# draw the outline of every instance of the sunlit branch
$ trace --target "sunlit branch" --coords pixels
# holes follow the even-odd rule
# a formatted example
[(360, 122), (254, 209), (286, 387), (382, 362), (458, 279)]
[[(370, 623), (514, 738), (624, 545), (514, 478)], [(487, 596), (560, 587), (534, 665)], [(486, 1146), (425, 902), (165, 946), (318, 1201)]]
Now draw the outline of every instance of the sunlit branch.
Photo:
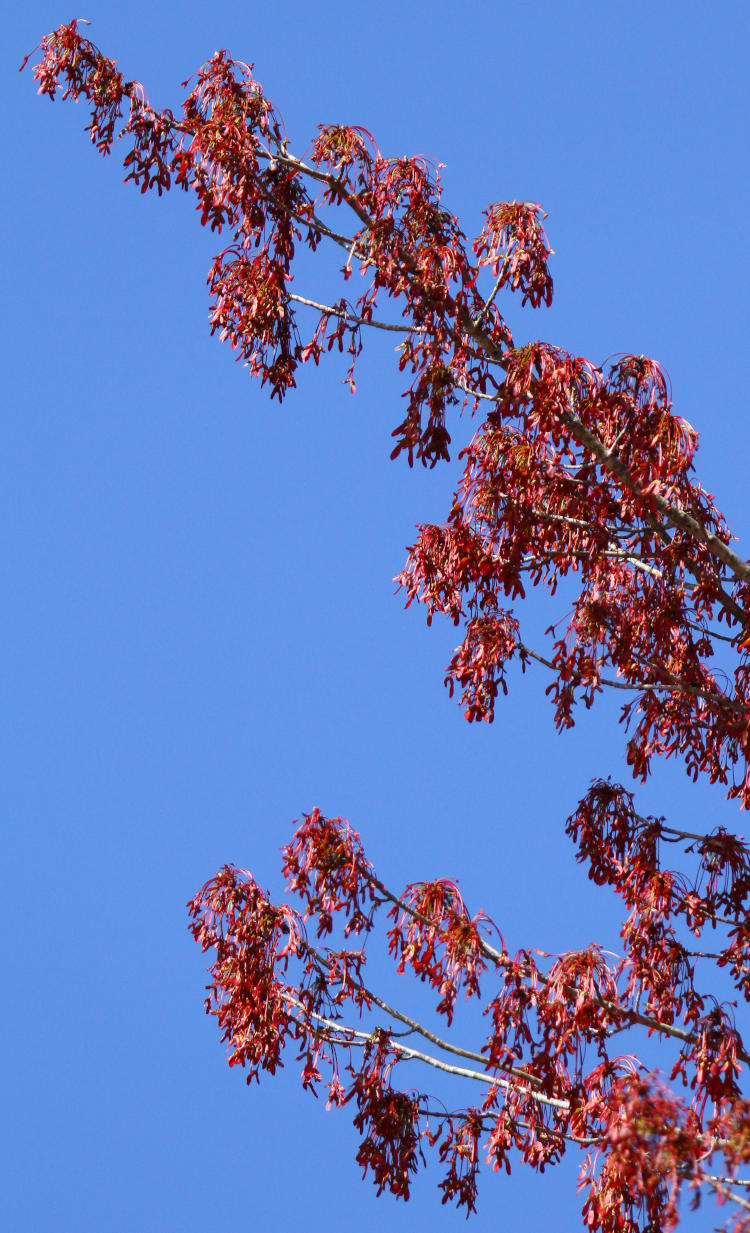
[[(440, 1049), (483, 1066), (487, 1065), (486, 1060), (481, 1053), (462, 1048), (443, 1039), (375, 994), (372, 990), (360, 983), (349, 981), (349, 990), (362, 996), (365, 1002), (372, 1002), (382, 1010), (391, 1015), (409, 1028), (410, 1032), (415, 1032)], [(539, 1084), (540, 1080), (521, 1067), (506, 1066), (505, 1070), (517, 1079), (534, 1084)], [(305, 952), (314, 959), (320, 972), (324, 975), (326, 966), (325, 956), (307, 941), (304, 945)], [(487, 1080), (491, 1079), (490, 1072), (487, 1072)]]
[(470, 387), (460, 380), (455, 377), (454, 384), (472, 398), (479, 400), (484, 400), (497, 403), (497, 395), (490, 395)]
[[(688, 1044), (698, 1044), (698, 1036), (674, 1025), (665, 1023), (652, 1016), (642, 1015), (639, 1011), (597, 994), (593, 1000), (620, 1022), (613, 1025), (616, 1031), (630, 1027), (636, 1024), (647, 1028), (652, 1032), (679, 1040)], [(378, 879), (363, 869), (362, 876), (388, 900), (412, 917), (439, 933), (439, 924), (424, 915), (394, 894)], [(501, 967), (513, 966), (514, 962), (508, 955), (498, 951), (478, 935), (478, 945), (484, 955)], [(750, 1054), (738, 1049), (737, 1058), (746, 1064), (750, 1064)], [(548, 984), (548, 979), (544, 972), (537, 970), (533, 975), (543, 984)], [(570, 985), (566, 991), (574, 998), (578, 996), (579, 991)], [(607, 1034), (611, 1029), (607, 1027), (599, 1034)]]
[[(508, 1090), (521, 1090), (529, 1099), (546, 1106), (566, 1112), (570, 1110), (570, 1101), (547, 1096), (533, 1089), (499, 1076), (452, 1064), (404, 1044), (400, 1039), (392, 1044), (393, 1052), (409, 1060), (418, 1060), (434, 1068), (456, 1076), (480, 1082), (488, 1089), (499, 1087)], [(363, 1044), (376, 1043), (383, 1031), (379, 1026), (369, 1032), (338, 1023), (316, 1012), (306, 1010), (303, 1005), (290, 997), (286, 998), (290, 1002), (323, 1026), (329, 1034), (324, 1038), (331, 1043), (347, 1046), (349, 1036)], [(304, 1028), (304, 1023), (295, 1017), (294, 1022)]]
[(744, 1179), (711, 1175), (700, 1173), (701, 1181), (713, 1184), (720, 1184), (743, 1187), (750, 1187), (750, 1179)]
[[(670, 685), (663, 685), (656, 683), (627, 683), (599, 676), (594, 680), (590, 680), (577, 673), (572, 673), (570, 680), (578, 684), (605, 687), (632, 692), (656, 692), (660, 691), (675, 692), (674, 687)], [(554, 663), (539, 653), (534, 651), (523, 643), (518, 642), (516, 649), (522, 659), (526, 657), (533, 659), (556, 673), (557, 668)]]
[[(588, 1147), (596, 1145), (601, 1145), (607, 1140), (602, 1136), (579, 1137), (553, 1126), (542, 1125), (533, 1127), (528, 1123), (519, 1118), (513, 1117), (513, 1124), (514, 1130), (533, 1131), (541, 1138), (560, 1141), (564, 1140), (581, 1147)], [(457, 1111), (450, 1112), (421, 1106), (421, 1110), (427, 1118), (437, 1121), (454, 1121), (461, 1117), (461, 1113)], [(484, 1129), (490, 1129), (497, 1121), (497, 1113), (486, 1113), (476, 1110), (472, 1112), (478, 1121), (482, 1123)]]
[(425, 332), (424, 327), (413, 326), (415, 325), (387, 323), (357, 316), (350, 312), (330, 305), (323, 304), (295, 293), (287, 293), (289, 299), (296, 302), (313, 308), (329, 316), (333, 316), (344, 320), (354, 326), (365, 326), (373, 328), (401, 333)]
[(723, 1184), (708, 1177), (705, 1177), (706, 1184), (710, 1186), (716, 1193), (733, 1202), (744, 1209), (750, 1211), (750, 1201), (749, 1201), (734, 1193), (728, 1186)]
[[(455, 1046), (441, 1038), (420, 1024), (378, 997), (368, 989), (365, 993), (366, 998), (374, 1002), (379, 1008), (392, 1015), (431, 1043), (443, 1050), (486, 1066), (486, 1060), (481, 1054)], [(539, 1086), (540, 1080), (519, 1067), (508, 1066), (503, 1069), (516, 1078)], [(487, 1072), (488, 1082), (493, 1077)]]
[[(584, 562), (590, 560), (590, 551), (563, 547), (558, 549), (550, 549), (543, 552), (531, 553), (522, 558), (521, 568), (525, 570), (533, 570), (536, 563), (544, 564), (558, 560), (574, 559)], [(658, 568), (650, 565), (643, 561), (638, 557), (622, 549), (611, 548), (600, 550), (599, 557), (615, 560), (620, 560), (631, 565), (636, 569), (663, 580), (664, 575)], [(576, 523), (581, 527), (587, 526), (582, 521), (556, 516), (551, 516), (572, 525)], [(544, 518), (540, 512), (539, 517)]]
[[(713, 710), (727, 710), (750, 715), (750, 705), (720, 694), (715, 694), (701, 688), (682, 681), (672, 675), (662, 665), (658, 666), (646, 660), (641, 660), (643, 666), (670, 678), (669, 682), (624, 682), (597, 675), (596, 679), (590, 679), (579, 673), (572, 673), (570, 679), (575, 683), (597, 687), (602, 686), (609, 688), (634, 692), (661, 692), (673, 694), (684, 694), (701, 698)], [(558, 669), (553, 662), (519, 641), (516, 648), (522, 658), (528, 656), (554, 672)]]

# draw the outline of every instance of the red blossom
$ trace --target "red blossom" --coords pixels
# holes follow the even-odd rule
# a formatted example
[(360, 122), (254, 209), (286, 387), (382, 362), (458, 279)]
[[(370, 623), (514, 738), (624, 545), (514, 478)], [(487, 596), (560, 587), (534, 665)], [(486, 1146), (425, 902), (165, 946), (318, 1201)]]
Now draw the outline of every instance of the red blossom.
[(491, 265), (493, 276), (499, 280), (499, 287), (509, 285), (514, 290), (523, 290), (523, 303), (529, 302), (536, 308), (543, 302), (548, 305), (552, 302), (553, 285), (546, 261), (552, 253), (541, 220), (547, 217), (539, 204), (511, 202), (494, 204), (485, 211), (487, 219), (483, 232), (473, 245), (480, 266)]
[(318, 915), (318, 937), (333, 931), (333, 914), (342, 911), (347, 919), (345, 935), (371, 929), (371, 906), (375, 900), (375, 884), (374, 871), (365, 857), (359, 838), (343, 818), (328, 819), (316, 808), (297, 828), (292, 842), (283, 849), (284, 860), (283, 871), (288, 880), (288, 890), (304, 899), (306, 917)]
[(644, 1228), (668, 1231), (678, 1224), (678, 1200), (681, 1184), (699, 1176), (703, 1146), (696, 1117), (656, 1079), (628, 1075), (613, 1083), (599, 1109), (605, 1148), (590, 1154), (581, 1172), (580, 1187), (589, 1186), (583, 1209), (584, 1223), (594, 1233), (637, 1233)]
[[(126, 179), (141, 189), (193, 193), (201, 224), (228, 239), (210, 267), (211, 327), (280, 401), (294, 385), (298, 366), (331, 353), (347, 354), (349, 389), (365, 335), (378, 329), (397, 333), (405, 406), (392, 453), (432, 467), (449, 456), (453, 417), (468, 405), (477, 417), (476, 432), (461, 456), (463, 470), (444, 523), (421, 526), (398, 580), (407, 602), (424, 604), (427, 622), (446, 615), (462, 633), (445, 678), (472, 720), (491, 720), (514, 663), (544, 673), (558, 729), (574, 725), (577, 705), (592, 706), (606, 689), (622, 697), (627, 762), (636, 778), (647, 779), (655, 756), (680, 757), (690, 776), (723, 785), (729, 798), (750, 807), (750, 564), (734, 551), (726, 521), (695, 475), (697, 432), (674, 411), (668, 379), (658, 364), (644, 356), (620, 355), (606, 368), (539, 340), (517, 346), (498, 306), (500, 293), (517, 292), (534, 307), (551, 302), (550, 248), (537, 203), (494, 203), (473, 249), (442, 199), (439, 164), (425, 158), (386, 158), (365, 128), (322, 126), (303, 159), (292, 153), (281, 118), (247, 65), (217, 51), (189, 83), (180, 115), (151, 107), (145, 92), (80, 33), (75, 20), (44, 38), (34, 73), (41, 94), (87, 101), (90, 138), (103, 155), (122, 139)], [(355, 832), (343, 818), (306, 814), (282, 854), (288, 892), (303, 908), (272, 904), (250, 874), (227, 865), (189, 902), (191, 932), (204, 951), (214, 951), (205, 1010), (216, 1018), (231, 1064), (246, 1067), (248, 1080), (281, 1067), (284, 1047), (293, 1041), (304, 1089), (327, 1085), (329, 1108), (351, 1105), (362, 1138), (356, 1159), (378, 1188), (407, 1199), (426, 1144), (438, 1150), (443, 1199), (474, 1211), (481, 1160), (508, 1171), (516, 1159), (542, 1171), (572, 1149), (583, 1150), (584, 1224), (603, 1233), (665, 1232), (676, 1225), (681, 1192), (694, 1202), (707, 1190), (743, 1209), (738, 1171), (750, 1163), (750, 1107), (741, 1086), (750, 1058), (732, 1006), (712, 998), (703, 964), (723, 967), (745, 1003), (750, 999), (750, 846), (737, 834), (682, 829), (636, 811), (633, 794), (618, 784), (595, 780), (567, 821), (567, 832), (590, 879), (623, 899), (622, 955), (612, 957), (596, 944), (550, 957), (526, 948), (511, 956), (485, 913), (470, 914), (454, 881), (418, 881), (396, 895), (378, 879)], [(388, 904), (386, 948), (400, 977), (415, 976), (437, 994), (436, 1012), (453, 1032), (459, 992), (483, 1007), (487, 1033), (473, 1047), (445, 1038), (367, 985), (365, 947), (375, 943), (377, 908)], [(394, 1087), (394, 1071), (412, 1059), (483, 1093), (480, 1102), (453, 1109), (419, 1091)], [(299, 244), (333, 257), (348, 292), (322, 304), (294, 288)], [(523, 636), (519, 606), (532, 587), (565, 595), (568, 610), (533, 647)], [(674, 1088), (624, 1049), (637, 1048), (639, 1032), (661, 1043)], [(343, 945), (326, 945), (340, 925)], [(304, 931), (316, 919), (315, 945)]]
[(215, 949), (216, 959), (211, 969), (212, 983), (207, 987), (206, 1012), (216, 1017), (224, 1041), (230, 1045), (229, 1066), (240, 1065), (248, 1069), (247, 1082), (258, 1078), (261, 1069), (274, 1073), (281, 1063), (281, 1054), (287, 1037), (299, 1035), (291, 1014), (293, 991), (278, 978), (277, 968), (284, 970), (291, 956), (300, 952), (301, 924), (291, 909), (273, 907), (250, 875), (226, 865), (215, 877), (205, 884), (188, 906), (192, 921), (190, 931), (203, 950)]
[(479, 996), (479, 978), (487, 966), (488, 954), (485, 938), (492, 928), (492, 922), (481, 912), (473, 918), (469, 916), (457, 885), (447, 881), (411, 884), (393, 904), (388, 916), (394, 921), (388, 935), (390, 953), (397, 961), (397, 971), (401, 974), (409, 967), (441, 994), (436, 1008), (451, 1024), (458, 991), (462, 988), (466, 991), (466, 997)]

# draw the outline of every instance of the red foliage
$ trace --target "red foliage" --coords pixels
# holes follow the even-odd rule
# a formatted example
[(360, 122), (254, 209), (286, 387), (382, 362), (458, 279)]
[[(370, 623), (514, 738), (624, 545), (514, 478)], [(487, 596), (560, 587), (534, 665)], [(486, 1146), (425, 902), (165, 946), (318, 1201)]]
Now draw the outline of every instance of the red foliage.
[[(336, 348), (350, 356), (349, 383), (368, 328), (400, 332), (399, 368), (409, 379), (393, 452), (432, 466), (449, 455), (451, 408), (487, 410), (463, 456), (464, 470), (445, 525), (421, 527), (399, 580), (407, 598), (463, 627), (445, 682), (459, 688), (468, 719), (492, 720), (498, 693), (506, 693), (514, 664), (545, 666), (557, 727), (572, 726), (578, 701), (589, 707), (605, 688), (623, 691), (628, 761), (636, 778), (646, 779), (654, 755), (680, 756), (691, 776), (721, 783), (742, 808), (750, 805), (750, 565), (734, 552), (724, 519), (694, 475), (697, 433), (673, 411), (668, 381), (657, 364), (642, 356), (621, 356), (607, 370), (540, 341), (517, 347), (495, 301), (504, 288), (534, 306), (551, 303), (550, 251), (538, 204), (493, 203), (473, 247), (442, 203), (438, 166), (423, 159), (387, 159), (363, 128), (321, 127), (304, 160), (291, 153), (281, 120), (247, 66), (219, 51), (196, 75), (178, 118), (151, 107), (141, 86), (125, 78), (71, 22), (44, 38), (35, 72), (41, 94), (85, 99), (91, 107), (90, 138), (103, 155), (125, 139), (127, 178), (141, 188), (193, 192), (202, 224), (232, 237), (210, 266), (211, 325), (280, 401), (294, 384), (297, 366)], [(750, 1000), (750, 847), (726, 830), (695, 834), (637, 814), (631, 792), (602, 780), (593, 784), (566, 824), (591, 880), (623, 899), (622, 957), (608, 956), (597, 946), (538, 961), (528, 949), (511, 956), (489, 918), (470, 914), (452, 882), (415, 883), (396, 896), (377, 878), (349, 824), (312, 812), (284, 850), (284, 872), (303, 913), (271, 904), (250, 875), (226, 866), (190, 902), (191, 930), (203, 949), (215, 951), (206, 1006), (248, 1080), (281, 1066), (284, 1047), (294, 1041), (305, 1088), (328, 1087), (329, 1107), (352, 1103), (362, 1140), (357, 1159), (379, 1187), (406, 1198), (426, 1144), (444, 1165), (443, 1199), (474, 1210), (480, 1161), (509, 1170), (515, 1158), (543, 1171), (573, 1146), (586, 1153), (580, 1174), (585, 1225), (609, 1233), (672, 1229), (683, 1189), (695, 1204), (706, 1190), (739, 1206), (738, 1224), (749, 1228), (750, 1192), (737, 1172), (750, 1161), (750, 1105), (740, 1086), (750, 1057), (732, 1012), (706, 992), (705, 962), (726, 970), (741, 998)], [(400, 974), (409, 970), (435, 994), (435, 1011), (451, 1027), (459, 993), (483, 1003), (488, 1031), (478, 1049), (463, 1048), (385, 1001), (365, 983), (365, 950), (326, 944), (340, 922), (344, 940), (370, 934), (385, 907), (388, 949)], [(298, 243), (344, 254), (343, 283), (358, 269), (364, 288), (358, 298), (321, 305), (291, 290)], [(526, 645), (514, 605), (532, 585), (554, 591), (562, 584), (572, 596), (570, 613), (545, 652)], [(414, 1057), (483, 1090), (480, 1103), (452, 1111), (424, 1093), (394, 1086), (395, 1071)], [(660, 1039), (671, 1058), (668, 1080), (614, 1049), (622, 1034), (629, 1048), (639, 1031)], [(682, 848), (682, 869), (664, 867), (666, 844)], [(719, 939), (709, 952), (691, 949), (708, 929)], [(379, 319), (382, 300), (392, 300), (401, 321)], [(316, 314), (306, 343), (297, 314)], [(306, 919), (317, 920), (315, 944), (306, 936)]]

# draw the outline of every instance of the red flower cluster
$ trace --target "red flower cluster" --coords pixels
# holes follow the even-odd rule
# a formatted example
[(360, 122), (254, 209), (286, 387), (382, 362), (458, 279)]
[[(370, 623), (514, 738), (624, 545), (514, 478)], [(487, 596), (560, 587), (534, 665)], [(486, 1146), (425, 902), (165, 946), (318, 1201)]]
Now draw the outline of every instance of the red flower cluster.
[[(294, 382), (298, 365), (336, 349), (349, 355), (348, 385), (367, 330), (398, 332), (399, 370), (409, 376), (393, 452), (429, 466), (448, 456), (452, 409), (483, 410), (446, 523), (421, 527), (399, 580), (407, 598), (463, 627), (445, 682), (459, 688), (468, 719), (492, 720), (498, 695), (507, 692), (512, 666), (543, 665), (558, 727), (573, 725), (577, 702), (589, 708), (604, 689), (623, 691), (628, 763), (645, 780), (654, 755), (680, 756), (693, 779), (704, 776), (750, 807), (750, 564), (735, 552), (723, 517), (694, 475), (697, 433), (673, 411), (668, 381), (658, 365), (642, 356), (623, 356), (604, 369), (540, 341), (517, 347), (496, 303), (504, 289), (536, 307), (551, 302), (550, 250), (540, 205), (493, 203), (473, 247), (442, 203), (438, 166), (423, 159), (387, 159), (363, 128), (322, 127), (304, 159), (291, 153), (281, 119), (246, 66), (219, 51), (196, 75), (179, 118), (151, 107), (141, 86), (126, 79), (71, 22), (44, 39), (35, 73), (40, 93), (88, 100), (91, 139), (103, 155), (124, 139), (126, 176), (141, 188), (194, 192), (202, 224), (232, 237), (210, 266), (211, 325), (280, 401)], [(312, 812), (284, 850), (284, 871), (303, 912), (271, 904), (250, 875), (225, 866), (189, 904), (194, 938), (215, 955), (206, 1007), (217, 1020), (231, 1060), (254, 1078), (281, 1065), (284, 1047), (294, 1041), (304, 1088), (328, 1084), (329, 1108), (353, 1102), (362, 1140), (357, 1159), (379, 1186), (405, 1198), (426, 1146), (444, 1165), (443, 1199), (474, 1210), (480, 1162), (509, 1170), (515, 1158), (542, 1171), (573, 1147), (583, 1151), (584, 1223), (604, 1233), (668, 1230), (675, 1225), (683, 1189), (695, 1205), (707, 1191), (739, 1208), (738, 1227), (749, 1229), (750, 1104), (742, 1086), (750, 1056), (730, 1006), (715, 1001), (706, 964), (725, 970), (743, 1001), (750, 1001), (750, 847), (725, 830), (697, 834), (636, 813), (632, 795), (613, 783), (595, 782), (568, 820), (567, 830), (596, 885), (612, 887), (623, 899), (622, 957), (607, 956), (598, 945), (539, 961), (529, 949), (510, 956), (489, 917), (470, 915), (454, 882), (415, 883), (397, 896), (378, 879), (348, 823)], [(371, 934), (384, 907), (387, 948), (399, 974), (410, 972), (435, 993), (435, 1011), (452, 1031), (459, 992), (483, 1005), (487, 1028), (475, 1046), (460, 1045), (379, 996), (365, 981), (365, 951), (347, 942)], [(359, 271), (362, 294), (324, 304), (292, 290), (298, 244), (343, 259), (343, 286)], [(554, 593), (563, 584), (572, 597), (569, 615), (544, 648), (527, 644), (514, 605), (535, 585)], [(458, 1109), (394, 1081), (412, 1059), (482, 1094)], [(639, 1033), (662, 1042), (669, 1078), (616, 1047), (638, 1048)], [(666, 846), (681, 848), (680, 869), (664, 867)], [(309, 917), (317, 921), (315, 944), (305, 934)], [(391, 302), (394, 321), (380, 318), (382, 303)], [(299, 321), (314, 314), (306, 343)], [(340, 923), (343, 946), (328, 945)]]
[[(329, 1107), (356, 1103), (355, 1125), (363, 1135), (357, 1159), (382, 1189), (406, 1198), (427, 1144), (445, 1166), (442, 1198), (474, 1211), (480, 1165), (510, 1170), (514, 1156), (539, 1170), (557, 1162), (572, 1145), (586, 1152), (580, 1175), (586, 1225), (604, 1233), (673, 1228), (683, 1186), (696, 1204), (704, 1188), (730, 1194), (738, 1168), (750, 1162), (750, 1102), (742, 1097), (739, 1079), (750, 1059), (727, 1007), (714, 1004), (696, 987), (696, 956), (675, 939), (674, 920), (682, 912), (698, 936), (705, 924), (719, 925), (715, 904), (737, 894), (738, 852), (705, 840), (693, 882), (659, 867), (659, 842), (679, 840), (690, 853), (694, 837), (672, 831), (657, 819), (626, 818), (633, 799), (620, 788), (595, 784), (567, 825), (596, 881), (613, 883), (632, 911), (622, 931), (627, 950), (621, 959), (607, 958), (598, 946), (561, 955), (542, 968), (529, 950), (510, 956), (491, 920), (482, 913), (471, 917), (454, 882), (413, 883), (397, 896), (379, 880), (348, 823), (315, 812), (304, 818), (283, 854), (289, 892), (302, 900), (304, 915), (268, 903), (249, 874), (225, 868), (191, 901), (192, 931), (204, 949), (217, 949), (207, 1004), (228, 1043), (230, 1064), (274, 1071), (288, 1039), (296, 1042), (303, 1086), (329, 1085)], [(379, 909), (386, 909), (388, 949), (401, 975), (409, 969), (436, 992), (435, 1009), (451, 1027), (458, 991), (481, 1002), (480, 976), (492, 986), (483, 1006), (490, 1030), (479, 1049), (460, 1047), (375, 994), (365, 983), (365, 952), (309, 944), (303, 919), (317, 917), (317, 938), (328, 937), (340, 917), (345, 935), (373, 931)], [(482, 1104), (450, 1112), (422, 1093), (392, 1084), (395, 1070), (414, 1058), (484, 1089)], [(672, 1047), (672, 1075), (691, 1094), (689, 1103), (634, 1058), (611, 1053), (612, 1042), (640, 1027)], [(363, 1023), (380, 1013), (401, 1030)], [(343, 1022), (349, 1004), (356, 1018)]]
[(294, 991), (278, 979), (277, 968), (285, 969), (291, 956), (298, 954), (303, 943), (299, 918), (289, 908), (272, 906), (250, 875), (225, 865), (201, 890), (188, 906), (192, 920), (191, 933), (203, 950), (214, 949), (216, 953), (206, 1010), (217, 1017), (223, 1040), (230, 1042), (229, 1064), (249, 1067), (248, 1082), (263, 1069), (273, 1074), (281, 1063), (281, 1054), (287, 1037), (299, 1035), (289, 1013), (289, 1000)]
[(499, 289), (507, 285), (514, 291), (520, 290), (524, 293), (522, 303), (530, 302), (533, 307), (552, 302), (553, 284), (546, 261), (552, 253), (541, 220), (546, 216), (541, 206), (536, 203), (495, 203), (485, 211), (487, 222), (483, 231), (473, 246), (479, 266), (490, 265)]

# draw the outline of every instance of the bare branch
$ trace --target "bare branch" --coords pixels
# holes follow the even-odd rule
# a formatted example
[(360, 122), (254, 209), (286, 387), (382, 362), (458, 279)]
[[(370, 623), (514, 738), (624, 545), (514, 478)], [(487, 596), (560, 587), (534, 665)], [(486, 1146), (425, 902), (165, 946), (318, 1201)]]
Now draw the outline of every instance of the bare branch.
[[(489, 1089), (500, 1087), (507, 1090), (521, 1090), (531, 1099), (546, 1106), (567, 1112), (571, 1108), (568, 1101), (543, 1095), (532, 1088), (495, 1075), (484, 1073), (465, 1067), (453, 1065), (431, 1055), (406, 1045), (399, 1040), (392, 1044), (393, 1051), (408, 1060), (418, 1060), (446, 1073), (480, 1082)], [(376, 1042), (382, 1030), (379, 1026), (369, 1032), (332, 1021), (316, 1012), (308, 1011), (297, 1000), (285, 994), (287, 1002), (297, 1007), (325, 1028), (329, 1034), (325, 1039), (346, 1046), (349, 1042), (348, 1037), (363, 1044)], [(295, 1022), (304, 1028), (304, 1023), (295, 1018)]]
[(338, 317), (356, 326), (365, 326), (373, 328), (401, 333), (425, 333), (424, 327), (387, 323), (356, 316), (348, 311), (340, 309), (330, 305), (323, 304), (295, 293), (287, 293), (290, 300), (313, 308), (330, 316)]
[(709, 1177), (702, 1179), (720, 1196), (733, 1202), (744, 1209), (750, 1211), (750, 1201), (745, 1199), (731, 1191), (728, 1186)]

